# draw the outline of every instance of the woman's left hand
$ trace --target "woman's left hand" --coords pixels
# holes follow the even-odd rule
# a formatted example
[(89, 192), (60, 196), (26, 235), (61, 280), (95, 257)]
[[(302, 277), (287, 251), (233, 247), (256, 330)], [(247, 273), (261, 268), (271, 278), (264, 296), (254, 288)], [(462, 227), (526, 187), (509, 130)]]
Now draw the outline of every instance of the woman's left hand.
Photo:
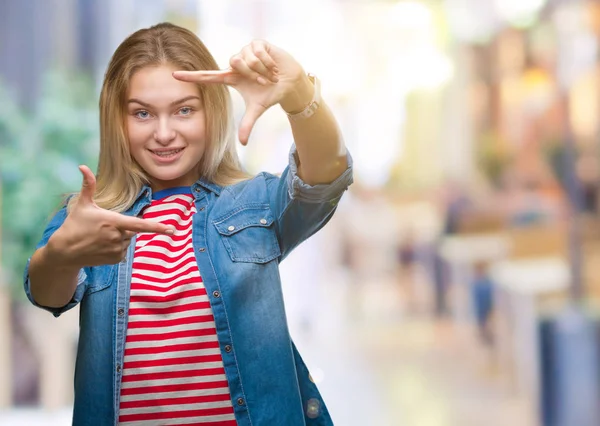
[(267, 109), (276, 104), (280, 104), (288, 112), (293, 112), (301, 110), (310, 103), (313, 93), (313, 87), (300, 64), (287, 52), (263, 40), (255, 40), (245, 47), (237, 54), (231, 57), (229, 70), (174, 71), (173, 76), (179, 80), (203, 84), (225, 84), (234, 88), (240, 93), (245, 102), (246, 110), (239, 128), (239, 139), (243, 145), (247, 144), (251, 130), (258, 119)]

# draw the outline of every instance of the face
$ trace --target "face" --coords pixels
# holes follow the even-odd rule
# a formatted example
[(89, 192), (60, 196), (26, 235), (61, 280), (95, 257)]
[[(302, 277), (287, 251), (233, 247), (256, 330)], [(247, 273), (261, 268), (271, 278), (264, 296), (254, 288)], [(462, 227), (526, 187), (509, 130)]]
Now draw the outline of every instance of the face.
[(131, 79), (127, 100), (127, 128), (131, 154), (138, 163), (150, 177), (152, 189), (156, 191), (179, 186), (190, 186), (199, 178), (197, 168), (205, 149), (205, 116), (198, 87), (194, 84), (177, 80), (171, 75), (176, 68), (164, 65), (160, 66), (143, 68), (135, 73)]

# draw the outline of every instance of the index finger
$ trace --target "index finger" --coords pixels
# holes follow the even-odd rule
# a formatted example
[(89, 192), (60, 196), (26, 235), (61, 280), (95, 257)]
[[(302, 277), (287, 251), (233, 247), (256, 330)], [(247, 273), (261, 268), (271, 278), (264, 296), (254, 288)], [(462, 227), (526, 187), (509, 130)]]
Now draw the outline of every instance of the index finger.
[(233, 72), (230, 68), (225, 70), (211, 70), (189, 71), (173, 71), (173, 77), (179, 80), (188, 82), (201, 83), (207, 83), (228, 84), (228, 77), (233, 76)]
[(132, 231), (138, 233), (153, 233), (170, 235), (174, 234), (175, 229), (171, 226), (135, 217), (131, 217), (118, 214), (116, 215), (114, 224), (119, 229), (123, 231)]

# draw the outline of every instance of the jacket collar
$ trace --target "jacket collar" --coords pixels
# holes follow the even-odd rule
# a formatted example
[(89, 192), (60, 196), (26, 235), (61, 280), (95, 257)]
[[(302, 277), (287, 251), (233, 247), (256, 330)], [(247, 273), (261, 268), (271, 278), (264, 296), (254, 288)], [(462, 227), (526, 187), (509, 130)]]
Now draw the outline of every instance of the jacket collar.
[[(139, 192), (132, 206), (127, 212), (136, 216), (142, 211), (140, 210), (152, 202), (152, 188), (148, 185), (144, 185)], [(200, 197), (203, 192), (211, 192), (218, 196), (219, 196), (222, 190), (221, 186), (201, 178), (190, 187), (196, 200)]]

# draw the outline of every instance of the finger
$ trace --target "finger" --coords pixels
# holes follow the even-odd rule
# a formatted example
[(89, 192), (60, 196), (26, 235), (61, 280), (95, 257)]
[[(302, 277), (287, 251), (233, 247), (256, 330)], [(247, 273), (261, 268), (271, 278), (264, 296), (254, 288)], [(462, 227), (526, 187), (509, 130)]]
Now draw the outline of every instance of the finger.
[(212, 70), (190, 71), (174, 71), (172, 75), (175, 78), (182, 81), (189, 82), (207, 84), (230, 84), (230, 79), (233, 75), (233, 71), (230, 69), (225, 70)]
[(248, 142), (250, 134), (255, 124), (258, 119), (264, 112), (265, 108), (258, 105), (253, 105), (251, 106), (247, 106), (245, 113), (240, 124), (239, 133), (239, 138), (242, 145), (246, 145)]
[(268, 84), (267, 80), (257, 72), (252, 70), (247, 63), (246, 60), (239, 55), (233, 56), (230, 61), (230, 65), (232, 68), (232, 70), (238, 73), (244, 77), (257, 82), (262, 85)]
[(159, 223), (135, 217), (126, 216), (118, 213), (114, 213), (114, 219), (113, 223), (120, 231), (131, 231), (135, 233), (155, 233), (160, 234), (173, 235), (175, 230), (174, 227)]
[(258, 40), (259, 41), (253, 41), (251, 44), (253, 52), (270, 71), (276, 74), (279, 72), (277, 65), (275, 61), (272, 57), (269, 52), (269, 46), (266, 42)]
[(79, 169), (83, 176), (83, 181), (78, 203), (93, 203), (93, 196), (95, 192), (96, 186), (96, 180), (94, 175), (92, 171), (88, 167), (84, 165), (80, 165)]
[(121, 233), (123, 241), (130, 242), (132, 238), (137, 234), (133, 231), (121, 230)]
[[(244, 62), (245, 61), (249, 68), (264, 77), (270, 79), (273, 83), (277, 83), (279, 79), (275, 73), (267, 68), (266, 64), (255, 54), (252, 47), (248, 46), (242, 50)], [(263, 49), (263, 53), (268, 56)]]

